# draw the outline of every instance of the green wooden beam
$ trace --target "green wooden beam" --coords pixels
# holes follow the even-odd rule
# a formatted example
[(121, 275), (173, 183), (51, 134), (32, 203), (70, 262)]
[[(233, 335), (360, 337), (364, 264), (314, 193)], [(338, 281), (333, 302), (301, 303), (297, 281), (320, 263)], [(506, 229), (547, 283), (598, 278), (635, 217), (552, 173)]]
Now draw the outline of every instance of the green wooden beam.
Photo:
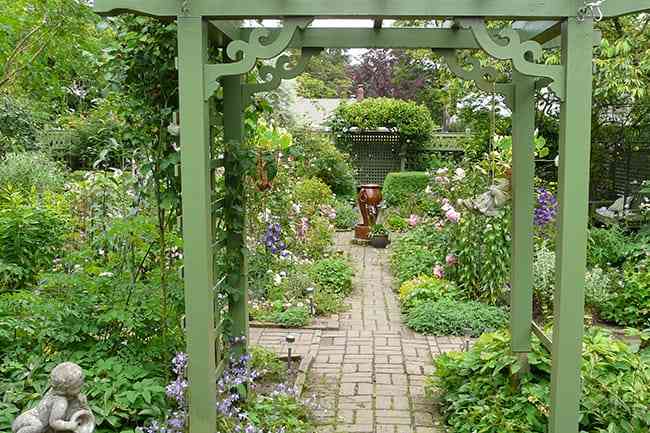
[(513, 70), (514, 100), (512, 115), (512, 192), (513, 198), (511, 270), (511, 327), (513, 352), (525, 353), (530, 351), (530, 338), (533, 302), (533, 223), (534, 201), (534, 139), (535, 117), (535, 80)]
[(190, 404), (189, 415), (191, 420), (190, 433), (200, 433), (213, 432), (216, 424), (215, 340), (214, 299), (213, 291), (214, 277), (212, 249), (210, 171), (210, 145), (209, 108), (204, 99), (203, 65), (207, 60), (208, 47), (207, 34), (207, 24), (199, 18), (182, 18), (178, 19), (178, 55), (181, 135), (182, 195), (183, 217), (185, 308), (186, 316), (187, 350), (190, 359), (188, 372)]
[(619, 0), (615, 1), (605, 1), (601, 7), (604, 17), (613, 17), (637, 13), (646, 11), (650, 11), (650, 0)]
[[(298, 17), (308, 16), (318, 18), (356, 18), (379, 19), (402, 18), (440, 18), (478, 16), (501, 18), (526, 18), (530, 19), (559, 18), (576, 15), (577, 11), (576, 3), (563, 0), (549, 0), (532, 2), (527, 0), (493, 0), (487, 1), (465, 0), (409, 0), (393, 1), (361, 0), (332, 0), (324, 1), (302, 0), (238, 0), (188, 0), (185, 13), (194, 16), (236, 19)], [(181, 15), (179, 11), (181, 3), (177, 0), (95, 0), (95, 10), (100, 13), (111, 14), (127, 11), (131, 11), (161, 16), (172, 16)], [(630, 6), (643, 0), (625, 0)]]
[[(295, 34), (289, 45), (289, 48), (313, 47), (350, 49), (355, 48), (423, 48), (480, 49), (470, 30), (459, 29), (407, 28), (382, 28), (378, 30), (367, 28), (308, 28), (303, 31)], [(535, 31), (526, 29), (519, 32), (522, 40), (527, 40), (536, 35)], [(254, 28), (242, 28), (241, 33), (241, 38), (247, 41)], [(270, 29), (270, 38), (275, 37), (281, 29)], [(555, 47), (559, 46), (559, 39), (557, 39)], [(547, 48), (553, 48), (550, 44)]]
[(241, 38), (241, 21), (225, 20), (210, 20), (209, 22), (211, 26), (215, 27), (217, 29), (230, 41), (237, 40)]
[(226, 192), (224, 206), (224, 214), (226, 233), (226, 267), (227, 271), (226, 280), (230, 292), (229, 301), (229, 313), (232, 321), (231, 336), (236, 337), (246, 337), (245, 341), (239, 343), (233, 347), (233, 354), (237, 356), (246, 352), (249, 333), (248, 300), (248, 265), (245, 241), (246, 219), (246, 209), (245, 176), (242, 148), (244, 144), (244, 108), (243, 83), (241, 75), (222, 77), (224, 101), (224, 143), (225, 147), (224, 158)]
[(584, 311), (584, 292), (586, 265), (591, 119), (592, 71), (592, 43), (593, 23), (590, 18), (582, 22), (570, 17), (562, 26), (562, 63), (565, 68), (565, 99), (561, 104), (560, 129), (559, 206), (558, 235), (556, 246), (556, 279), (554, 299), (554, 320), (552, 344), (551, 404), (550, 433), (577, 433), (581, 387), (580, 373), (582, 357), (582, 346)]
[(543, 44), (552, 40), (560, 36), (561, 30), (561, 21), (517, 21), (512, 24), (512, 28), (517, 30), (521, 33), (526, 34), (528, 40), (533, 40), (539, 43)]

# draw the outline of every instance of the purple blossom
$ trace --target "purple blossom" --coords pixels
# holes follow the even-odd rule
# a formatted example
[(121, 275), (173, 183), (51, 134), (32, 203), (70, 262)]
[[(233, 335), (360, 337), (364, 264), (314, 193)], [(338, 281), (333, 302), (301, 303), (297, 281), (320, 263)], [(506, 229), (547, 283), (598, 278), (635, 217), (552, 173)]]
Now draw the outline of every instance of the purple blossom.
[(537, 203), (534, 212), (534, 224), (541, 227), (546, 225), (554, 220), (557, 214), (558, 208), (557, 198), (550, 192), (543, 188), (537, 188)]

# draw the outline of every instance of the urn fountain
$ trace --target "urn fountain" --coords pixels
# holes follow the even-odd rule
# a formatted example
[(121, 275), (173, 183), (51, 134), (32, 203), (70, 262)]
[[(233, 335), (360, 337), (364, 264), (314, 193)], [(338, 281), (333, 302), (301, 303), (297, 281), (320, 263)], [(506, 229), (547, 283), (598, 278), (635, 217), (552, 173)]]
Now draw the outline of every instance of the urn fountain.
[(370, 228), (377, 220), (379, 209), (379, 205), (382, 200), (381, 186), (377, 184), (366, 184), (360, 186), (357, 199), (359, 208), (362, 218), (362, 222), (356, 225), (355, 230), (355, 240), (360, 241), (368, 241), (370, 237)]

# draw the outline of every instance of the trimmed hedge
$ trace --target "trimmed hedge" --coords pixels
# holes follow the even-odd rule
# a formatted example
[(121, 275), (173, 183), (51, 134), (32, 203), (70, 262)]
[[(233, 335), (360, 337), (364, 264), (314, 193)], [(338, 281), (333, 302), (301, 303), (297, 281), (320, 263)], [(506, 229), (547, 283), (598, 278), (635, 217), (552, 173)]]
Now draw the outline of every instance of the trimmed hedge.
[(417, 194), (425, 190), (429, 181), (428, 175), (424, 172), (397, 172), (388, 174), (384, 182), (383, 189), (383, 197), (387, 205), (400, 207), (405, 205), (414, 199)]
[(426, 142), (430, 137), (434, 125), (429, 110), (424, 106), (411, 101), (387, 98), (368, 98), (352, 104), (341, 104), (336, 110), (330, 124), (333, 132), (339, 134), (347, 132), (351, 128), (355, 127), (364, 130), (372, 130), (384, 127), (399, 132), (403, 137), (415, 142)]

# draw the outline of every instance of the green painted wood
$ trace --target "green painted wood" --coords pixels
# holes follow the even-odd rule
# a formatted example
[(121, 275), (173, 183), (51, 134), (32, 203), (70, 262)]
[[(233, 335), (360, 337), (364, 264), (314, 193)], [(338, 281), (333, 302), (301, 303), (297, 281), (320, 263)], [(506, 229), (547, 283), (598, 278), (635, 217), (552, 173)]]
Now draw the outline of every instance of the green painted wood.
[(650, 10), (650, 0), (620, 0), (616, 1), (605, 1), (601, 7), (605, 17), (610, 17), (626, 15)]
[[(368, 28), (309, 28), (302, 32), (296, 34), (289, 44), (289, 48), (313, 47), (330, 48), (393, 48), (397, 49), (422, 48), (480, 49), (470, 30), (460, 29), (456, 30), (450, 29), (418, 28), (383, 28), (379, 31)], [(242, 34), (244, 38), (254, 29), (250, 28), (242, 28)], [(531, 33), (521, 32), (522, 38), (526, 40)], [(271, 34), (279, 33), (278, 29), (273, 29)]]
[[(291, 16), (310, 16), (320, 18), (359, 18), (386, 19), (402, 17), (425, 18), (435, 18), (477, 16), (512, 18), (558, 18), (576, 15), (577, 10), (576, 3), (563, 0), (549, 0), (534, 2), (526, 0), (493, 0), (487, 1), (465, 0), (407, 0), (395, 1), (359, 0), (329, 0), (325, 1), (303, 0), (238, 0), (187, 0), (187, 15), (215, 18), (219, 17), (240, 19), (255, 18), (279, 18)], [(98, 12), (109, 13), (126, 10), (138, 11), (161, 16), (176, 16), (181, 3), (177, 0), (95, 0), (95, 8)], [(626, 2), (637, 3), (642, 0), (625, 0)]]
[(543, 44), (552, 40), (560, 36), (561, 30), (561, 21), (517, 21), (512, 24), (512, 28), (529, 35), (527, 39), (533, 40), (539, 43)]
[(533, 280), (533, 223), (534, 201), (534, 144), (535, 112), (535, 80), (513, 71), (514, 102), (512, 118), (512, 197), (513, 201), (511, 271), (511, 318), (512, 348), (513, 352), (529, 352), (532, 316)]
[(542, 59), (543, 49), (542, 45), (534, 41), (523, 41), (518, 33), (511, 28), (505, 28), (498, 34), (501, 36), (500, 40), (508, 40), (505, 44), (494, 39), (487, 29), (485, 20), (481, 18), (464, 18), (459, 21), (463, 27), (470, 28), (477, 42), (486, 53), (498, 60), (511, 60), (513, 69), (524, 75), (536, 78), (540, 77), (549, 79), (548, 86), (560, 100), (564, 100), (564, 66), (544, 64)]
[(232, 323), (231, 333), (233, 337), (246, 337), (245, 341), (234, 346), (234, 355), (240, 355), (246, 352), (249, 333), (248, 302), (248, 267), (245, 240), (246, 214), (246, 204), (244, 187), (245, 177), (243, 169), (243, 162), (238, 155), (239, 151), (244, 145), (244, 101), (242, 76), (222, 77), (222, 82), (224, 94), (224, 140), (225, 146), (224, 159), (226, 192), (224, 207), (225, 225), (227, 234), (226, 243), (226, 253), (228, 274), (226, 276), (227, 285), (232, 292), (229, 297), (229, 312)]
[(246, 39), (233, 41), (227, 45), (226, 53), (231, 62), (204, 65), (204, 78), (206, 82), (206, 99), (210, 98), (219, 87), (221, 77), (236, 76), (252, 71), (258, 60), (262, 59), (266, 60), (271, 59), (281, 54), (287, 47), (296, 32), (305, 30), (312, 20), (307, 18), (289, 18), (284, 20), (283, 27), (276, 35), (272, 35), (270, 30), (265, 28), (257, 28), (247, 35)]
[(467, 62), (471, 65), (471, 69), (466, 69), (459, 64), (457, 55), (455, 50), (442, 49), (436, 51), (443, 56), (451, 72), (458, 77), (467, 81), (473, 81), (478, 88), (488, 93), (498, 93), (504, 97), (506, 105), (511, 108), (513, 107), (514, 88), (511, 83), (497, 82), (499, 75), (495, 68), (489, 67), (482, 67), (478, 58), (469, 58)]
[(199, 18), (183, 18), (178, 19), (180, 117), (181, 121), (181, 154), (182, 178), (184, 258), (184, 274), (187, 350), (190, 360), (188, 372), (190, 403), (190, 433), (204, 433), (214, 431), (216, 423), (215, 345), (213, 294), (214, 276), (211, 243), (212, 236), (211, 223), (210, 154), (209, 108), (203, 97), (204, 92), (203, 65), (207, 58), (207, 25)]
[(554, 299), (554, 318), (552, 364), (550, 433), (577, 433), (581, 383), (580, 374), (582, 347), (587, 237), (592, 85), (592, 43), (593, 21), (588, 19), (581, 23), (571, 17), (562, 26), (563, 39), (562, 62), (566, 69), (566, 99), (561, 105), (560, 129), (559, 211), (556, 265), (556, 279)]

